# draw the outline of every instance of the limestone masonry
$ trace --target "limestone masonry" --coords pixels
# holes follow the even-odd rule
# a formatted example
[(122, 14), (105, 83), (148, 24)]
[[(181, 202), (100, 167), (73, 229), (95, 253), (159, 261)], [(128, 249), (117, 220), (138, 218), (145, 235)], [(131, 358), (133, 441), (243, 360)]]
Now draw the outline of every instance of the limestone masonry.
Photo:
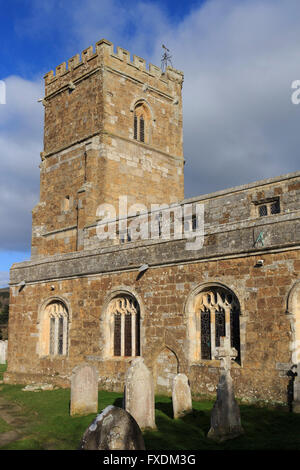
[[(10, 298), (8, 368), (4, 377), (5, 383), (50, 383), (69, 388), (73, 368), (84, 362), (95, 367), (99, 375), (98, 387), (102, 389), (123, 391), (126, 372), (134, 358), (142, 356), (153, 377), (156, 392), (171, 394), (173, 379), (180, 372), (188, 377), (192, 394), (215, 395), (221, 363), (216, 354), (222, 336), (227, 336), (238, 354), (231, 371), (236, 398), (283, 403), (287, 401), (288, 370), (300, 361), (300, 208), (300, 171), (185, 200), (183, 175), (182, 96), (183, 73), (170, 67), (165, 72), (151, 64), (147, 68), (144, 60), (118, 47), (116, 53), (111, 42), (103, 39), (73, 58), (45, 75), (45, 96), (43, 102), (45, 110), (44, 148), (41, 153), (40, 176), (40, 201), (33, 210), (32, 247), (31, 260), (13, 265), (10, 274)], [(172, 204), (178, 208), (204, 206), (204, 244), (188, 251), (185, 238), (165, 238), (159, 235), (155, 238), (134, 240), (117, 218), (120, 200), (125, 195), (129, 205), (142, 204), (147, 207), (146, 218), (150, 217), (151, 204)], [(111, 220), (118, 236), (113, 239), (100, 240), (96, 229), (100, 219), (99, 206), (105, 203), (117, 208), (116, 218)], [(137, 218), (129, 214), (130, 222)], [(199, 159), (202, 155), (199, 141)]]

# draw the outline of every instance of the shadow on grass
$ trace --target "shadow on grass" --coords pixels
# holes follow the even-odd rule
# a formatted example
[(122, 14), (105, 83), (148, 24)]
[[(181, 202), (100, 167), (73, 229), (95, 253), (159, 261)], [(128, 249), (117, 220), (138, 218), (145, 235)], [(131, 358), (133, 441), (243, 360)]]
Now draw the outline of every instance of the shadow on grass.
[(124, 398), (120, 397), (114, 400), (116, 401), (113, 402), (113, 406), (120, 407), (118, 408), (123, 408), (123, 399)]
[[(210, 400), (193, 401), (193, 412), (180, 419), (173, 419), (172, 398), (164, 396), (157, 396), (155, 414), (157, 430), (144, 432), (145, 445), (147, 450), (250, 450), (300, 450), (300, 415), (288, 412), (283, 408), (260, 407), (252, 405), (240, 404), (242, 426), (245, 431), (245, 435), (233, 440), (218, 445), (206, 437), (210, 426), (210, 416), (214, 401)], [(94, 419), (96, 414), (86, 416), (70, 417), (68, 408), (70, 391), (65, 389), (61, 389), (36, 393), (22, 391), (23, 386), (8, 385), (2, 384), (1, 389), (1, 394), (7, 401), (19, 404), (28, 420), (25, 438), (4, 447), (12, 449), (77, 449), (84, 432)], [(122, 394), (114, 392), (99, 391), (99, 412), (111, 404), (122, 408)]]
[(298, 431), (300, 424), (300, 415), (289, 413), (283, 407), (275, 408), (240, 404), (241, 419), (245, 434), (237, 438), (221, 443), (217, 443), (206, 437), (210, 427), (210, 416), (214, 401), (205, 400), (193, 403), (193, 412), (180, 419), (173, 419), (172, 400), (168, 397), (157, 397), (156, 406), (156, 431), (145, 431), (144, 436), (146, 449), (161, 450), (265, 450), (300, 450), (300, 435)]

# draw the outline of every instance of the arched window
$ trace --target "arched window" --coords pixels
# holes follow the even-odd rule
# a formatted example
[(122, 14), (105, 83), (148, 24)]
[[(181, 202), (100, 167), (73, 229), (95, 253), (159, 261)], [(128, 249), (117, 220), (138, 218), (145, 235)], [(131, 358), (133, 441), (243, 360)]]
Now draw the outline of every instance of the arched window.
[(42, 314), (42, 319), (40, 337), (40, 355), (45, 356), (63, 356), (68, 354), (68, 350), (69, 317), (67, 308), (62, 301), (54, 300), (47, 304)]
[(150, 113), (149, 109), (146, 104), (142, 102), (137, 104), (134, 109), (134, 139), (142, 142), (149, 143), (150, 133)]
[(220, 336), (226, 336), (230, 337), (232, 347), (236, 348), (238, 355), (235, 361), (239, 363), (241, 359), (240, 352), (240, 307), (237, 297), (230, 291), (222, 287), (217, 286), (207, 288), (201, 292), (195, 297), (194, 310), (196, 317), (196, 329), (199, 333), (198, 341), (200, 342), (200, 359), (209, 360), (214, 358), (214, 354), (215, 348), (220, 346)]
[(127, 357), (140, 356), (140, 311), (138, 303), (132, 296), (123, 294), (112, 299), (108, 307), (108, 313), (110, 320), (112, 335), (112, 355), (116, 357)]

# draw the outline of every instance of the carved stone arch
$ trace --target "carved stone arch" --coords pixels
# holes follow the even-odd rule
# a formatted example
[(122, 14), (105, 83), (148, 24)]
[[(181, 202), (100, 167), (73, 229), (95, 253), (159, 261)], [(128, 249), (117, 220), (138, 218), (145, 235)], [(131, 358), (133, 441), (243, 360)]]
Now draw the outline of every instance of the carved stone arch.
[(132, 112), (133, 113), (136, 107), (141, 104), (145, 104), (147, 107), (150, 113), (150, 117), (153, 122), (157, 121), (156, 120), (152, 106), (149, 103), (144, 97), (138, 97), (140, 98), (135, 98), (131, 103), (130, 108), (130, 112)]
[[(124, 286), (118, 286), (109, 292), (104, 301), (100, 316), (100, 336), (99, 347), (104, 358), (110, 358), (114, 357), (114, 320), (111, 309), (114, 300), (120, 299), (132, 299), (137, 302), (138, 307), (139, 323), (138, 328), (140, 329), (134, 331), (135, 337), (139, 335), (139, 348), (138, 355), (142, 355), (143, 348), (144, 328), (144, 324), (143, 320), (145, 315), (145, 306), (139, 294), (135, 290), (130, 287)], [(118, 357), (120, 360), (124, 354)]]
[(293, 286), (289, 292), (287, 298), (287, 309), (286, 313), (290, 316), (291, 328), (291, 348), (292, 360), (293, 364), (300, 364), (300, 281), (298, 280)]
[(202, 346), (204, 343), (201, 337), (203, 329), (202, 315), (197, 314), (198, 307), (204, 304), (202, 298), (206, 293), (208, 297), (214, 296), (211, 302), (217, 305), (223, 302), (224, 310), (223, 319), (224, 334), (231, 336), (232, 324), (231, 317), (236, 319), (232, 322), (235, 327), (238, 322), (238, 331), (237, 338), (240, 355), (238, 359), (239, 363), (242, 363), (244, 351), (245, 337), (245, 325), (242, 325), (246, 318), (243, 318), (240, 300), (235, 291), (226, 285), (217, 281), (208, 281), (210, 282), (200, 283), (191, 291), (186, 300), (184, 310), (187, 327), (187, 339), (188, 359), (189, 365), (195, 364), (207, 360), (215, 359), (213, 355), (217, 333), (216, 332), (216, 318), (209, 313), (210, 308), (207, 308), (208, 316), (207, 320), (209, 329), (207, 335), (211, 337), (211, 341), (208, 340), (211, 356), (207, 351), (207, 356), (203, 357), (203, 350)]
[[(39, 306), (37, 320), (37, 327), (39, 335), (37, 345), (37, 353), (40, 357), (52, 355), (57, 355), (66, 356), (69, 351), (69, 332), (71, 327), (72, 313), (70, 303), (64, 297), (58, 296), (51, 296), (44, 300)], [(52, 333), (51, 332), (51, 317), (54, 321), (54, 332), (55, 338), (51, 340)], [(58, 350), (58, 343), (60, 334), (61, 336), (61, 351)], [(54, 350), (51, 344), (53, 340), (55, 343)], [(62, 329), (61, 333), (58, 329)]]
[(172, 386), (174, 377), (179, 373), (179, 360), (177, 355), (174, 350), (169, 347), (164, 345), (160, 350), (156, 356), (153, 369), (154, 381), (155, 386), (155, 390), (157, 394), (171, 395), (172, 391)]
[(151, 107), (147, 101), (143, 98), (139, 98), (133, 102), (130, 108), (133, 114), (133, 134), (132, 136), (135, 141), (141, 142), (147, 144), (151, 144), (152, 140), (152, 129), (154, 125), (155, 120), (153, 116), (153, 112)]

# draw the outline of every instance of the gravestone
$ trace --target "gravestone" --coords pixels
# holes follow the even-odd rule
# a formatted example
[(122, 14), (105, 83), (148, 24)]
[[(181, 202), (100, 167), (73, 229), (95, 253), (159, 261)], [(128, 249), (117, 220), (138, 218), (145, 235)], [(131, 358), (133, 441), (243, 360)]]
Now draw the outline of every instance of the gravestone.
[(97, 413), (98, 409), (98, 372), (96, 368), (88, 364), (81, 364), (73, 369), (71, 380), (71, 398), (70, 415), (86, 415), (92, 413)]
[(110, 405), (103, 410), (101, 414), (99, 414), (85, 432), (79, 447), (79, 450), (145, 450), (144, 440), (140, 428), (134, 419), (128, 412), (121, 408)]
[(293, 396), (292, 411), (295, 413), (300, 413), (300, 379), (299, 375), (296, 375), (293, 385)]
[(0, 364), (5, 364), (7, 359), (7, 351), (8, 341), (6, 340), (1, 340), (0, 343)]
[(230, 339), (226, 337), (220, 337), (220, 347), (216, 348), (215, 357), (221, 360), (221, 370), (219, 383), (217, 389), (217, 399), (214, 405), (211, 415), (211, 427), (207, 436), (207, 437), (219, 442), (221, 442), (238, 437), (244, 433), (241, 423), (239, 407), (235, 399), (232, 380), (230, 373), (231, 361), (237, 357), (237, 353), (236, 349), (231, 347)]
[(125, 392), (124, 402), (126, 411), (131, 414), (138, 424), (141, 429), (156, 429), (155, 420), (154, 385), (152, 375), (151, 373), (144, 363), (144, 360), (141, 356), (132, 361), (125, 378)]
[(184, 374), (177, 374), (173, 380), (172, 394), (173, 414), (175, 419), (181, 417), (185, 416), (187, 414), (192, 412), (192, 403), (191, 392), (188, 380), (188, 377)]

